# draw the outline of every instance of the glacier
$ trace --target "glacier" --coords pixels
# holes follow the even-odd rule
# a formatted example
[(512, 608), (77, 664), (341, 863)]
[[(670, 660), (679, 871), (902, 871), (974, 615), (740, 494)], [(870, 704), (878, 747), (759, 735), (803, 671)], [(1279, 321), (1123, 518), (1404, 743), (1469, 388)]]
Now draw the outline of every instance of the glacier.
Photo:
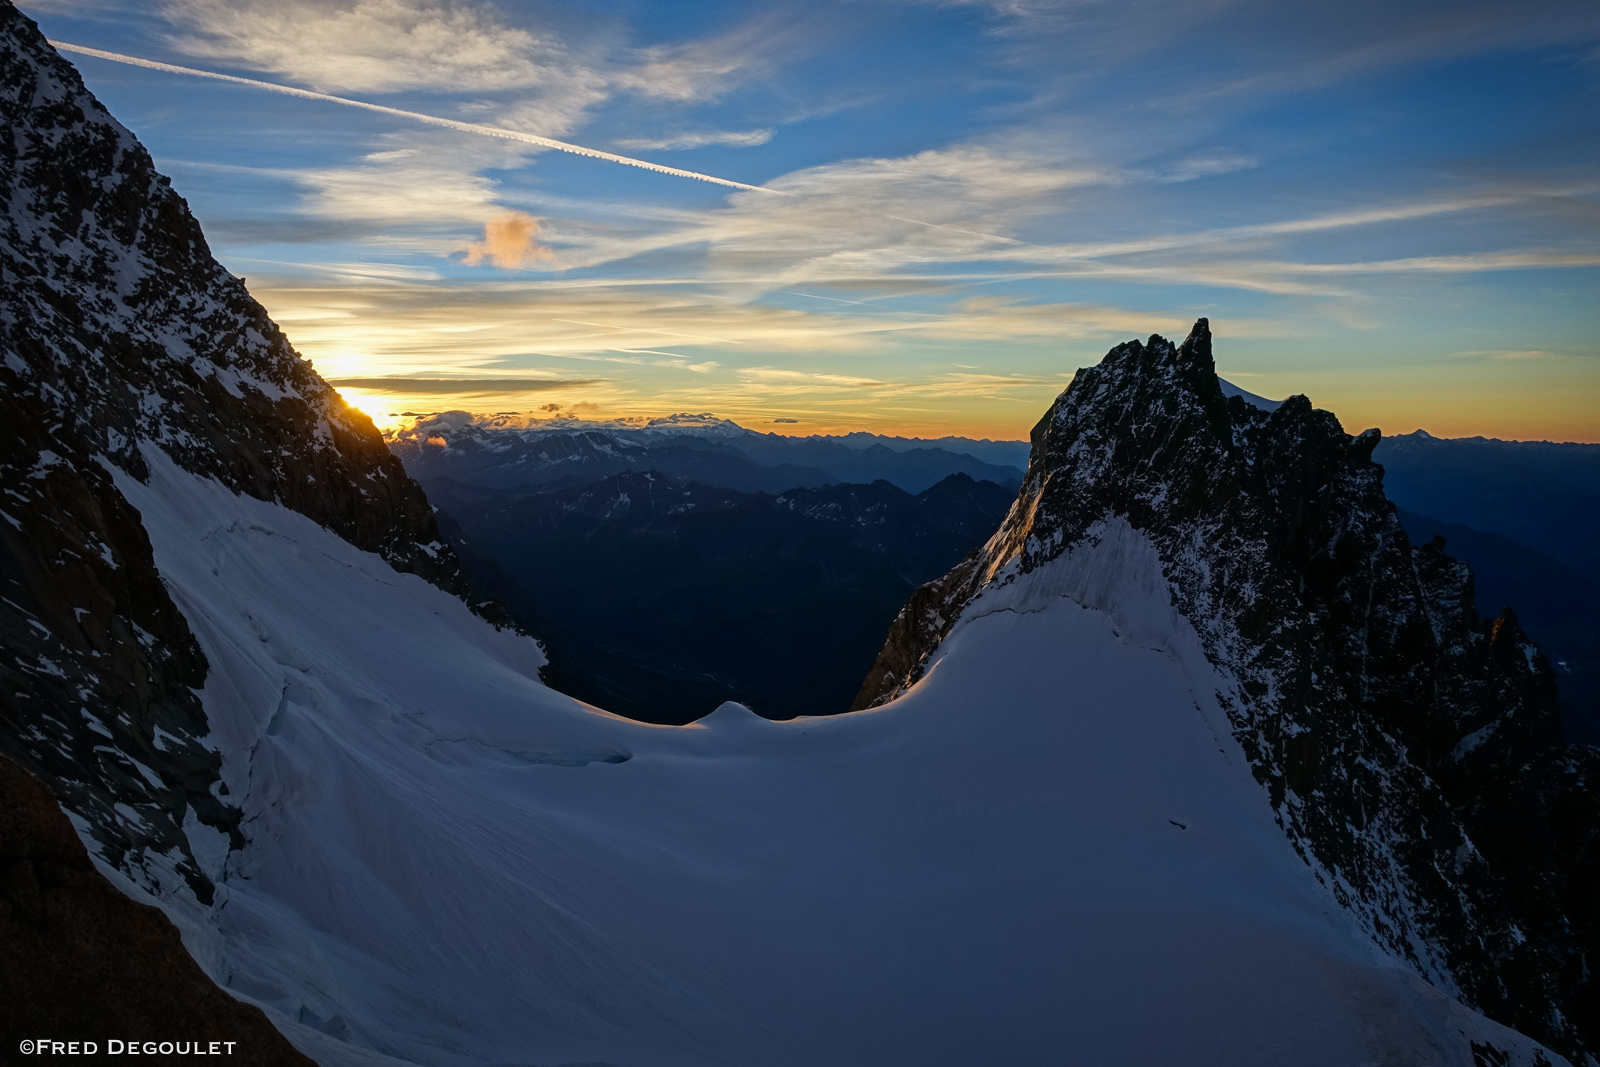
[(1149, 539), (1115, 517), (1047, 565), (991, 583), (965, 609), (920, 680), (892, 703), (848, 715), (769, 722), (732, 703), (689, 727), (646, 726), (577, 702), (540, 684), (538, 644), (475, 616), (460, 600), (278, 504), (238, 494), (142, 445), (149, 482), (112, 471), (149, 533), (158, 570), (212, 665), (201, 697), (222, 757), (221, 789), (244, 810), (245, 848), (232, 852), (195, 822), (190, 842), (218, 886), (209, 908), (174, 878), (160, 900), (203, 968), (235, 995), (260, 1005), (297, 1046), (323, 1064), (899, 1065), (1074, 1062), (1099, 1064), (1474, 1064), (1474, 1042), (1505, 1050), (1513, 1063), (1561, 1062), (1533, 1041), (1462, 1006), (1377, 948), (1290, 846), (1217, 701), (1228, 685), (1173, 602)]

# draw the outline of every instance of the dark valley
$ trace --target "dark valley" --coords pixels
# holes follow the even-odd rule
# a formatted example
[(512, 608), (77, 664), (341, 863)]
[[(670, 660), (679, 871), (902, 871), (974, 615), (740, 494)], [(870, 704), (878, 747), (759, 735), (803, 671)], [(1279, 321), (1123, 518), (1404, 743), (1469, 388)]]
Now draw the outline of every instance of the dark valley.
[(441, 512), (441, 530), (454, 546), (475, 589), (502, 602), (514, 618), (542, 639), (551, 661), (546, 677), (556, 688), (601, 707), (650, 722), (686, 723), (707, 714), (725, 700), (737, 700), (770, 719), (846, 711), (899, 607), (916, 587), (945, 572), (989, 536), (1013, 501), (1015, 491), (955, 473), (914, 496), (885, 481), (792, 489), (773, 496), (672, 480), (658, 471), (619, 473), (588, 486), (508, 499), (439, 480), (424, 483)]

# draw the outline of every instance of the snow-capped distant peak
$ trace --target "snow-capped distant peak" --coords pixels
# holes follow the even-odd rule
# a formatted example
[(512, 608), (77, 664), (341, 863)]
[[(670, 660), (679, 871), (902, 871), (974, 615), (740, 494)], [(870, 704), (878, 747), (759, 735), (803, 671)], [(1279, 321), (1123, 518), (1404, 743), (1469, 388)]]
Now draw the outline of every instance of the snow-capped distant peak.
[(709, 413), (697, 414), (680, 413), (647, 420), (639, 429), (663, 433), (678, 432), (692, 433), (699, 436), (740, 437), (754, 432), (729, 419), (719, 418)]

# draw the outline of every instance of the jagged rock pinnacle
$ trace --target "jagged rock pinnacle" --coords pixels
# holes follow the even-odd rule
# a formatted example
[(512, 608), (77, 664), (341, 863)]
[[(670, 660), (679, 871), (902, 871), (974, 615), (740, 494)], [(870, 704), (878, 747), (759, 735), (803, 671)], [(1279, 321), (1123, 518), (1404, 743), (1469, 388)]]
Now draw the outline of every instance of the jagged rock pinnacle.
[[(1559, 836), (1547, 820), (1553, 796), (1590, 797), (1600, 761), (1561, 748), (1553, 672), (1508, 614), (1494, 624), (1476, 617), (1468, 569), (1434, 546), (1412, 547), (1382, 489), (1382, 469), (1371, 460), (1379, 431), (1347, 435), (1334, 416), (1296, 395), (1269, 412), (1223, 394), (1215, 374), (1209, 321), (1201, 318), (1181, 346), (1157, 336), (1116, 346), (1094, 367), (1081, 370), (1033, 430), (1029, 469), (1002, 529), (950, 573), (916, 591), (899, 614), (855, 704), (880, 705), (916, 682), (975, 596), (1044, 567), (1096, 537), (1108, 520), (1126, 521), (1158, 552), (1173, 604), (1192, 625), (1213, 664), (1233, 681), (1225, 701), (1235, 733), (1289, 838), (1380, 944), (1430, 979), (1498, 1019), (1570, 1052), (1600, 1046), (1600, 1019), (1580, 1034), (1577, 989), (1590, 982), (1573, 929), (1593, 929), (1593, 902), (1574, 928), (1567, 913), (1585, 860), (1543, 861), (1537, 890), (1508, 890), (1532, 861), (1526, 842)], [(1500, 797), (1493, 815), (1483, 799)]]

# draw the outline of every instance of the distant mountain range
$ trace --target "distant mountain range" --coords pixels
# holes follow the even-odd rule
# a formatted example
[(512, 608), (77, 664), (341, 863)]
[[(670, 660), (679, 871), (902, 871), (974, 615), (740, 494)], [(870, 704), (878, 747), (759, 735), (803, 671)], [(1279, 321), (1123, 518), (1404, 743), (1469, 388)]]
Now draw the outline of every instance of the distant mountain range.
[(1385, 467), (1385, 490), (1400, 507), (1446, 522), (1504, 535), (1556, 560), (1590, 581), (1600, 583), (1600, 444), (1506, 441), (1479, 437), (1444, 439), (1422, 431), (1386, 438), (1374, 452), (1374, 459)]
[(800, 437), (758, 433), (709, 415), (680, 415), (639, 424), (561, 420), (528, 423), (450, 412), (425, 418), (389, 436), (391, 449), (403, 460), (409, 473), (426, 486), (440, 478), (514, 495), (585, 485), (624, 471), (655, 470), (677, 481), (693, 480), (747, 492), (779, 493), (793, 488), (884, 480), (909, 493), (919, 493), (954, 473), (1011, 487), (1020, 484), (1028, 443), (945, 438), (934, 443), (864, 434)]
[(946, 570), (993, 532), (1013, 499), (1023, 468), (977, 457), (1027, 462), (1028, 443), (948, 437), (932, 441), (867, 434), (797, 437), (755, 432), (708, 414), (681, 414), (644, 422), (561, 420), (528, 423), (448, 411), (389, 434), (390, 447), (441, 511), (441, 529), (465, 561), (475, 591), (499, 599), (515, 620), (539, 636), (552, 660), (544, 675), (558, 689), (611, 710), (651, 722), (688, 723), (732, 698), (771, 718), (846, 711), (895, 613), (912, 590)]
[(771, 718), (846, 711), (894, 615), (914, 588), (946, 571), (993, 532), (1015, 496), (1013, 490), (956, 473), (914, 496), (886, 482), (795, 488), (776, 496), (674, 481), (659, 471), (614, 475), (588, 486), (511, 499), (443, 479), (429, 483), (430, 496), (442, 510), (441, 528), (461, 556), (475, 591), (496, 597), (544, 642), (550, 659), (546, 680), (573, 696), (647, 722), (688, 723), (732, 698)]
[(899, 452), (921, 449), (930, 449), (969, 455), (997, 466), (1012, 466), (1020, 471), (1026, 468), (1030, 447), (1027, 440), (996, 440), (949, 436), (929, 439), (897, 437), (857, 431), (834, 437), (813, 437), (808, 439), (837, 441), (852, 448), (865, 449), (877, 445)]

